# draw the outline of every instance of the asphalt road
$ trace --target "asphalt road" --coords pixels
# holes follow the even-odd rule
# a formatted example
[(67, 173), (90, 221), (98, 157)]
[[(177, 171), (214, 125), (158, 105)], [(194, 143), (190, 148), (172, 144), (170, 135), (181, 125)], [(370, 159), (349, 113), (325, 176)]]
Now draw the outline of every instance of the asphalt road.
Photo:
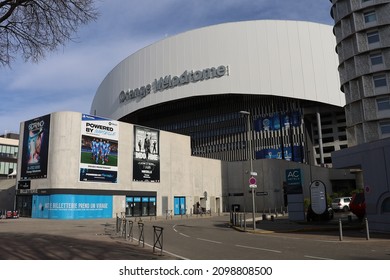
[[(144, 223), (146, 229), (152, 224), (164, 227), (164, 250), (185, 259), (202, 260), (221, 260), (225, 259), (240, 260), (302, 260), (310, 259), (357, 260), (384, 260), (390, 259), (390, 238), (371, 238), (367, 240), (363, 232), (359, 230), (344, 232), (342, 241), (340, 241), (339, 232), (334, 230), (302, 231), (281, 232), (257, 230), (255, 233), (241, 232), (229, 227), (227, 216), (209, 218), (172, 220), (148, 222)], [(151, 240), (152, 236), (148, 235), (146, 239)], [(257, 227), (261, 229), (261, 221)], [(152, 232), (152, 230), (146, 230), (146, 232)]]
[[(327, 230), (296, 231), (292, 230), (286, 232), (284, 226), (295, 227), (299, 229), (301, 225), (288, 223), (281, 219), (274, 222), (266, 221), (258, 221), (256, 232), (243, 232), (229, 227), (229, 215), (208, 217), (175, 217), (171, 219), (143, 219), (145, 248), (138, 241), (140, 232), (138, 228), (138, 221), (134, 221), (132, 241), (124, 239), (115, 229), (115, 219), (95, 220), (48, 220), (34, 219), (0, 220), (0, 259), (74, 260), (171, 260), (180, 259), (203, 260), (311, 260), (315, 259), (354, 260), (390, 260), (390, 240), (389, 235), (374, 235), (367, 241), (362, 230), (345, 231), (343, 241), (339, 241), (339, 233), (331, 228)], [(154, 253), (151, 248), (158, 241), (152, 226), (158, 226), (163, 228), (162, 235), (159, 240), (163, 248), (162, 254), (158, 247)]]

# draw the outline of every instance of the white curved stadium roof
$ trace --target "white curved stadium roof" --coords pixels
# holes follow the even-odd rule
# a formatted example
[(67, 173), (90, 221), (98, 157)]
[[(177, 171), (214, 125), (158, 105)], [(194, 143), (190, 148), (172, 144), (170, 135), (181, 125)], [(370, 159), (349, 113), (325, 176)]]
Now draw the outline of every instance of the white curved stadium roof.
[(179, 99), (196, 96), (226, 94), (226, 93), (281, 96), (319, 102), (339, 106), (345, 106), (345, 96), (340, 90), (338, 68), (338, 58), (335, 52), (335, 40), (331, 26), (315, 23), (295, 21), (264, 20), (220, 24), (190, 31), (167, 38), (146, 47), (131, 55), (118, 64), (105, 78), (99, 87), (94, 98), (90, 113), (114, 119), (118, 119), (128, 114), (153, 105)]

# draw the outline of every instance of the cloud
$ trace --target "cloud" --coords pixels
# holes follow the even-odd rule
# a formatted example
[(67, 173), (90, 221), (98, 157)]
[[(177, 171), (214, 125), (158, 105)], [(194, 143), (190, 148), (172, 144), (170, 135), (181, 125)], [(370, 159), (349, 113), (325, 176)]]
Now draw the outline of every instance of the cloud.
[(6, 129), (17, 132), (22, 121), (53, 112), (66, 110), (84, 112), (88, 113), (94, 95), (98, 87), (108, 73), (121, 61), (138, 50), (167, 36), (171, 36), (186, 31), (215, 24), (234, 21), (268, 19), (304, 20), (322, 23), (332, 24), (332, 20), (329, 14), (331, 3), (325, 0), (211, 0), (186, 1), (182, 0), (145, 0), (141, 1), (131, 0), (97, 0), (95, 5), (99, 8), (101, 15), (97, 21), (81, 27), (73, 42), (68, 42), (64, 48), (47, 55), (46, 59), (37, 64), (16, 61), (12, 69), (0, 69), (0, 96), (2, 100), (0, 104), (0, 133)]

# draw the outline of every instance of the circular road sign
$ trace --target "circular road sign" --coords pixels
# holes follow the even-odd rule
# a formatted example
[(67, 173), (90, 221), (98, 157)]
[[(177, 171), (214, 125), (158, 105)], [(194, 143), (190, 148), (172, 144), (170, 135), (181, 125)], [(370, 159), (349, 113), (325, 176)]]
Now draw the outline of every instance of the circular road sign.
[(252, 177), (249, 178), (249, 184), (252, 185), (256, 185), (256, 178), (252, 176)]

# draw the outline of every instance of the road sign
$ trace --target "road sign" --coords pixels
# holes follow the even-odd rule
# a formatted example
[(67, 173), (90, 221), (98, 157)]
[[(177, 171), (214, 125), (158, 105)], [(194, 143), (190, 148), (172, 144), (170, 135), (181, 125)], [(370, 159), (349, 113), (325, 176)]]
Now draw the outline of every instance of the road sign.
[(250, 188), (252, 189), (257, 188), (257, 185), (253, 184), (250, 184), (249, 187)]
[(249, 184), (252, 185), (256, 185), (256, 178), (252, 176), (249, 178)]
[(268, 192), (256, 192), (256, 196), (264, 196), (268, 195)]

